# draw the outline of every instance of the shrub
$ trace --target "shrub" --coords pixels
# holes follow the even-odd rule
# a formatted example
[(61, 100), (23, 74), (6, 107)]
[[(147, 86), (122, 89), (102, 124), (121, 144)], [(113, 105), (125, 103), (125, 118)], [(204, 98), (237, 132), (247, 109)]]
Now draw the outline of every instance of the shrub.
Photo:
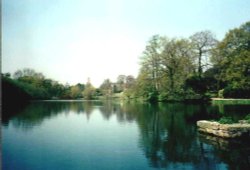
[(197, 76), (199, 75), (194, 75), (192, 76), (187, 78), (185, 83), (186, 87), (193, 89), (196, 93), (200, 94), (204, 94), (206, 92), (207, 88), (207, 87), (206, 83), (205, 78)]
[(233, 117), (223, 117), (219, 119), (221, 120), (217, 121), (222, 124), (228, 124), (237, 123), (231, 118)]
[(250, 114), (249, 114), (247, 115), (246, 115), (245, 119), (249, 124), (250, 122)]
[(226, 98), (250, 98), (250, 88), (236, 87), (228, 86), (224, 89), (223, 94), (223, 96)]

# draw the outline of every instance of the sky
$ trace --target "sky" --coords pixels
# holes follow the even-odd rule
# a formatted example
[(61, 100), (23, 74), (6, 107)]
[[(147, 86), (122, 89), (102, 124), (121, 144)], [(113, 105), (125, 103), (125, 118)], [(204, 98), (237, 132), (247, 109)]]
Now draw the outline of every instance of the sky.
[(79, 83), (86, 83), (89, 77), (92, 83), (96, 88), (107, 78), (116, 81), (118, 75), (133, 75), (134, 77), (138, 76), (140, 57), (148, 41), (153, 35), (157, 34), (171, 38), (187, 38), (193, 34), (200, 31), (209, 30), (213, 32), (218, 40), (222, 40), (226, 33), (231, 29), (233, 29), (250, 20), (250, 0), (2, 0), (2, 72), (13, 74), (17, 69), (30, 68), (42, 73), (47, 77), (58, 81), (63, 84), (68, 83), (72, 85)]

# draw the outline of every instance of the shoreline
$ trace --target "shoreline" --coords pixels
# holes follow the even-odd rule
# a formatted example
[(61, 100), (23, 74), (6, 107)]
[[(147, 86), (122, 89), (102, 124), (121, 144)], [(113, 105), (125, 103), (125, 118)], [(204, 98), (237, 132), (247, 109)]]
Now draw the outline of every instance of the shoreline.
[(236, 99), (230, 98), (226, 99), (222, 98), (211, 98), (211, 102), (214, 104), (235, 104), (246, 105), (250, 105), (250, 99)]
[(250, 99), (246, 99), (232, 98), (211, 98), (212, 101), (242, 101), (240, 100), (245, 101), (250, 101)]

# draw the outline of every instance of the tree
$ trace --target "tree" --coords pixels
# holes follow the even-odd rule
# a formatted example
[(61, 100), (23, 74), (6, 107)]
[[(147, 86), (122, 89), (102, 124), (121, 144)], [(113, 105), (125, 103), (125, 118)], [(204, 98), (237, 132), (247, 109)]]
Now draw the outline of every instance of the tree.
[(13, 75), (13, 78), (16, 79), (17, 79), (23, 76), (23, 74), (21, 70), (17, 70)]
[(70, 89), (70, 94), (71, 98), (75, 99), (78, 98), (82, 97), (82, 92), (80, 88), (76, 85), (75, 86), (71, 86)]
[(84, 96), (82, 94), (85, 88), (85, 85), (83, 84), (77, 83), (79, 84), (73, 85), (75, 86), (70, 86), (70, 88), (69, 92), (70, 98), (74, 99), (81, 98)]
[(146, 48), (143, 54), (141, 65), (141, 69), (138, 76), (135, 90), (136, 89), (138, 90), (137, 94), (141, 94), (149, 100), (153, 101), (158, 100), (164, 100), (168, 99), (173, 100), (177, 99), (177, 96), (184, 98), (184, 84), (187, 77), (193, 72), (194, 68), (193, 60), (194, 52), (191, 42), (187, 39), (169, 39), (165, 37), (153, 36)]
[(109, 79), (105, 79), (103, 83), (101, 84), (100, 89), (103, 95), (107, 97), (111, 97), (113, 92), (113, 87), (112, 83)]
[(88, 100), (93, 99), (95, 94), (95, 88), (90, 84), (92, 83), (88, 82), (87, 83), (83, 92), (84, 93), (82, 93), (84, 98)]
[(126, 80), (125, 84), (125, 88), (128, 89), (133, 87), (131, 86), (134, 86), (136, 80), (135, 79), (132, 75), (127, 75), (129, 76), (126, 76), (125, 82)]
[(157, 100), (158, 95), (155, 89), (155, 86), (153, 82), (152, 84), (151, 78), (147, 77), (149, 76), (147, 72), (146, 68), (142, 67), (137, 78), (135, 86), (133, 93), (134, 93), (134, 96), (148, 100), (154, 101)]
[(162, 66), (163, 71), (167, 79), (166, 82), (169, 82), (168, 88), (171, 93), (172, 93), (174, 89), (176, 89), (180, 88), (183, 84), (187, 76), (191, 73), (193, 69), (192, 58), (193, 51), (192, 51), (190, 42), (188, 40), (184, 39), (172, 39), (165, 44), (164, 50), (161, 56)]
[(18, 70), (14, 73), (13, 77), (15, 78), (13, 79), (17, 79), (25, 77), (32, 77), (38, 79), (43, 79), (45, 78), (43, 74), (41, 73), (36, 72), (34, 69), (26, 68), (22, 69), (24, 70)]
[(1, 76), (6, 78), (10, 78), (11, 76), (11, 74), (9, 73), (2, 73)]
[[(47, 78), (41, 73), (36, 72), (34, 69), (24, 68), (26, 69), (18, 70), (13, 74), (14, 81), (18, 84), (19, 87), (29, 94), (32, 99), (42, 99), (61, 98), (68, 99), (76, 95), (72, 93), (76, 90), (73, 88), (72, 90), (70, 86), (66, 84), (65, 86), (61, 84), (56, 81)], [(83, 91), (82, 88), (84, 88), (84, 85), (79, 84), (75, 85), (80, 88), (81, 91)], [(81, 96), (81, 92), (80, 95), (78, 92), (78, 96)]]
[(154, 90), (157, 91), (159, 90), (161, 85), (160, 82), (161, 74), (160, 63), (161, 65), (160, 58), (160, 54), (161, 54), (163, 50), (163, 46), (162, 44), (164, 41), (164, 37), (160, 37), (159, 35), (155, 35), (149, 40), (148, 44), (143, 52), (143, 55), (141, 59), (141, 64), (144, 69), (143, 70), (148, 74), (148, 78), (153, 84)]
[[(20, 105), (26, 102), (32, 98), (28, 92), (24, 89), (20, 83), (12, 79), (8, 76), (7, 77), (5, 73), (4, 75), (1, 76), (1, 87), (2, 91), (1, 92), (2, 110), (3, 110), (2, 114), (4, 114), (1, 116), (5, 116), (6, 112), (6, 110), (14, 110), (16, 109), (15, 105)], [(14, 108), (13, 106), (14, 103)]]
[(250, 56), (250, 22), (247, 22), (239, 27), (229, 31), (226, 35), (224, 39), (217, 45), (216, 52), (213, 56), (212, 61), (215, 67), (219, 68), (220, 72), (216, 76), (220, 78), (220, 81), (224, 82), (226, 85), (224, 89), (224, 97), (250, 98)]
[(126, 79), (126, 75), (119, 75), (116, 82), (116, 86), (117, 90), (116, 88), (117, 92), (121, 92), (124, 91), (125, 87)]
[(129, 76), (125, 76), (125, 80), (123, 81), (125, 81), (124, 85), (123, 96), (124, 97), (128, 99), (135, 98), (136, 94), (137, 94), (136, 83), (137, 82), (135, 78), (131, 75), (127, 75)]
[(50, 89), (49, 90), (49, 94), (51, 94), (51, 97), (56, 98), (63, 98), (63, 96), (65, 92), (65, 87), (61, 84), (56, 81), (53, 81), (52, 79), (52, 85)]
[(203, 72), (203, 68), (207, 66), (208, 64), (208, 58), (212, 49), (214, 48), (217, 42), (214, 35), (209, 31), (201, 31), (203, 32), (198, 32), (191, 36), (190, 38), (193, 45), (193, 49), (194, 49), (196, 54), (195, 55), (197, 62), (198, 77), (201, 77)]

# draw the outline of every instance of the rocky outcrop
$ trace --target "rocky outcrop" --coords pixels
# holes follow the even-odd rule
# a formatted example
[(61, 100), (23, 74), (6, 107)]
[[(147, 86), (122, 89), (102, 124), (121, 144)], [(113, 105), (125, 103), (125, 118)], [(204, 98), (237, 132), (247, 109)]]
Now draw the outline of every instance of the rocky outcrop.
[(250, 137), (250, 124), (246, 123), (225, 124), (221, 124), (217, 122), (212, 121), (200, 120), (202, 121), (197, 121), (198, 131), (211, 134), (217, 136), (225, 138), (233, 138), (242, 137), (243, 135), (246, 136)]

